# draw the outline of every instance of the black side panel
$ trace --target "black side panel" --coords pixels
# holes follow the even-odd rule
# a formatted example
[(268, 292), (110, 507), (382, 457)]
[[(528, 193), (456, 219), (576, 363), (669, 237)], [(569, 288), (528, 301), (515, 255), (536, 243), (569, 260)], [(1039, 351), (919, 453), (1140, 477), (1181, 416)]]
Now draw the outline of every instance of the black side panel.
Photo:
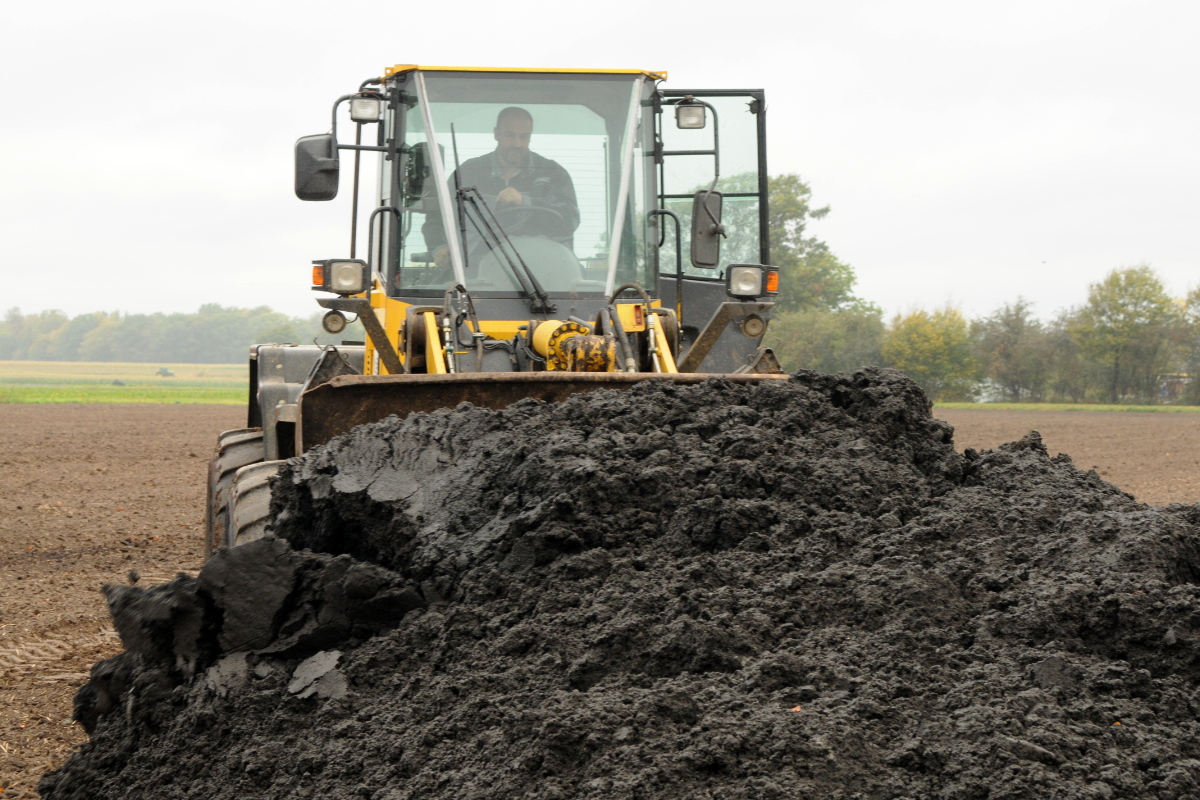
[(257, 354), (253, 353), (249, 361), (249, 386), (247, 428), (262, 428), (262, 416), (258, 398), (258, 381)]
[[(724, 283), (686, 278), (683, 282), (681, 330), (682, 345), (677, 360), (682, 361), (689, 349), (723, 303), (733, 300), (726, 294)], [(697, 372), (714, 373), (731, 372), (745, 364), (747, 358), (761, 343), (761, 337), (748, 337), (737, 324), (731, 324), (711, 350)], [(661, 279), (663, 305), (674, 308), (676, 279), (663, 275)], [(769, 309), (754, 312), (769, 324), (771, 314)]]

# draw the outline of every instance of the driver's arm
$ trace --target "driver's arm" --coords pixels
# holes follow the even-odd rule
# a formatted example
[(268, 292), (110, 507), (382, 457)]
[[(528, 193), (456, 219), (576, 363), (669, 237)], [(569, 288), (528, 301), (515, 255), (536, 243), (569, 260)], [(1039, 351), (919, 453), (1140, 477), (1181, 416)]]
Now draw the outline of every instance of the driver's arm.
[(568, 172), (558, 164), (547, 160), (538, 173), (531, 191), (524, 195), (523, 204), (549, 208), (560, 214), (565, 222), (567, 235), (572, 235), (580, 223), (580, 214), (573, 182)]
[[(429, 251), (434, 252), (446, 246), (446, 238), (443, 218), (439, 206), (439, 201), (435, 198), (427, 199), (425, 207), (425, 218), (421, 228), (422, 237)], [(452, 197), (455, 190), (454, 177), (452, 172), (449, 182)]]

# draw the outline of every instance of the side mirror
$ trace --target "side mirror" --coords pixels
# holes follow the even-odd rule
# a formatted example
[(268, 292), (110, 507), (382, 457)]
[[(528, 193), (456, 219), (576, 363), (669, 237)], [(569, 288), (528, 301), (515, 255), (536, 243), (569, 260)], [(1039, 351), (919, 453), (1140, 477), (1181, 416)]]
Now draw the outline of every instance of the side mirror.
[[(404, 204), (406, 208), (420, 207), (427, 213), (437, 209), (436, 190), (431, 179), (433, 172), (431, 155), (428, 142), (418, 142), (413, 145), (408, 155), (404, 181)], [(445, 164), (445, 147), (439, 144), (438, 158)]]
[(696, 193), (692, 212), (691, 227), (691, 261), (693, 266), (700, 269), (715, 269), (719, 266), (720, 240), (725, 234), (724, 227), (720, 222), (722, 213), (723, 197), (721, 192), (702, 190)]
[(295, 143), (295, 193), (299, 199), (308, 201), (315, 200), (333, 200), (337, 195), (339, 179), (339, 160), (335, 139), (332, 133), (303, 137)]
[(413, 145), (408, 155), (405, 173), (404, 196), (404, 203), (406, 207), (412, 207), (420, 204), (425, 195), (426, 187), (426, 179), (430, 177), (432, 170), (428, 160), (428, 142), (420, 142)]

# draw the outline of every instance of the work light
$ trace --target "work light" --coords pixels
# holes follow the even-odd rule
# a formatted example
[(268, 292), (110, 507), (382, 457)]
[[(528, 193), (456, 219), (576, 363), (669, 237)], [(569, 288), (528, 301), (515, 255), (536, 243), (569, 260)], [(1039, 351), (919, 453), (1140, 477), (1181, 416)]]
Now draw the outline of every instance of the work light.
[(341, 332), (347, 327), (348, 321), (344, 314), (337, 310), (331, 310), (326, 313), (322, 320), (322, 326), (325, 331), (331, 334), (336, 334)]
[(356, 96), (350, 100), (350, 111), (351, 119), (358, 123), (375, 123), (380, 120), (382, 105), (380, 97), (367, 95), (365, 96)]
[(702, 105), (681, 105), (676, 105), (676, 119), (677, 127), (681, 129), (701, 129), (705, 127), (706, 123), (706, 107)]
[(766, 327), (766, 321), (761, 317), (756, 314), (750, 314), (741, 321), (740, 325), (741, 329), (745, 335), (751, 338), (756, 338), (760, 337), (765, 333)]
[(755, 298), (763, 294), (763, 286), (764, 268), (760, 266), (740, 265), (735, 265), (728, 268), (726, 276), (728, 294), (737, 298), (748, 299)]

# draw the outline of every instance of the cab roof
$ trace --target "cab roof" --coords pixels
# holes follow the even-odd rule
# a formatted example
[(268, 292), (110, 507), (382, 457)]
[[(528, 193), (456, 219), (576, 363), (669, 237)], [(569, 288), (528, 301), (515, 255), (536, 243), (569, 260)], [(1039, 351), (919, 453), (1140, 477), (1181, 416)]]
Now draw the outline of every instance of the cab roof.
[(653, 80), (667, 80), (667, 71), (653, 71), (634, 69), (597, 69), (575, 68), (539, 68), (493, 67), (443, 66), (433, 66), (406, 64), (400, 64), (385, 68), (383, 80), (401, 74), (414, 71), (440, 71), (556, 74), (615, 74), (644, 75)]

